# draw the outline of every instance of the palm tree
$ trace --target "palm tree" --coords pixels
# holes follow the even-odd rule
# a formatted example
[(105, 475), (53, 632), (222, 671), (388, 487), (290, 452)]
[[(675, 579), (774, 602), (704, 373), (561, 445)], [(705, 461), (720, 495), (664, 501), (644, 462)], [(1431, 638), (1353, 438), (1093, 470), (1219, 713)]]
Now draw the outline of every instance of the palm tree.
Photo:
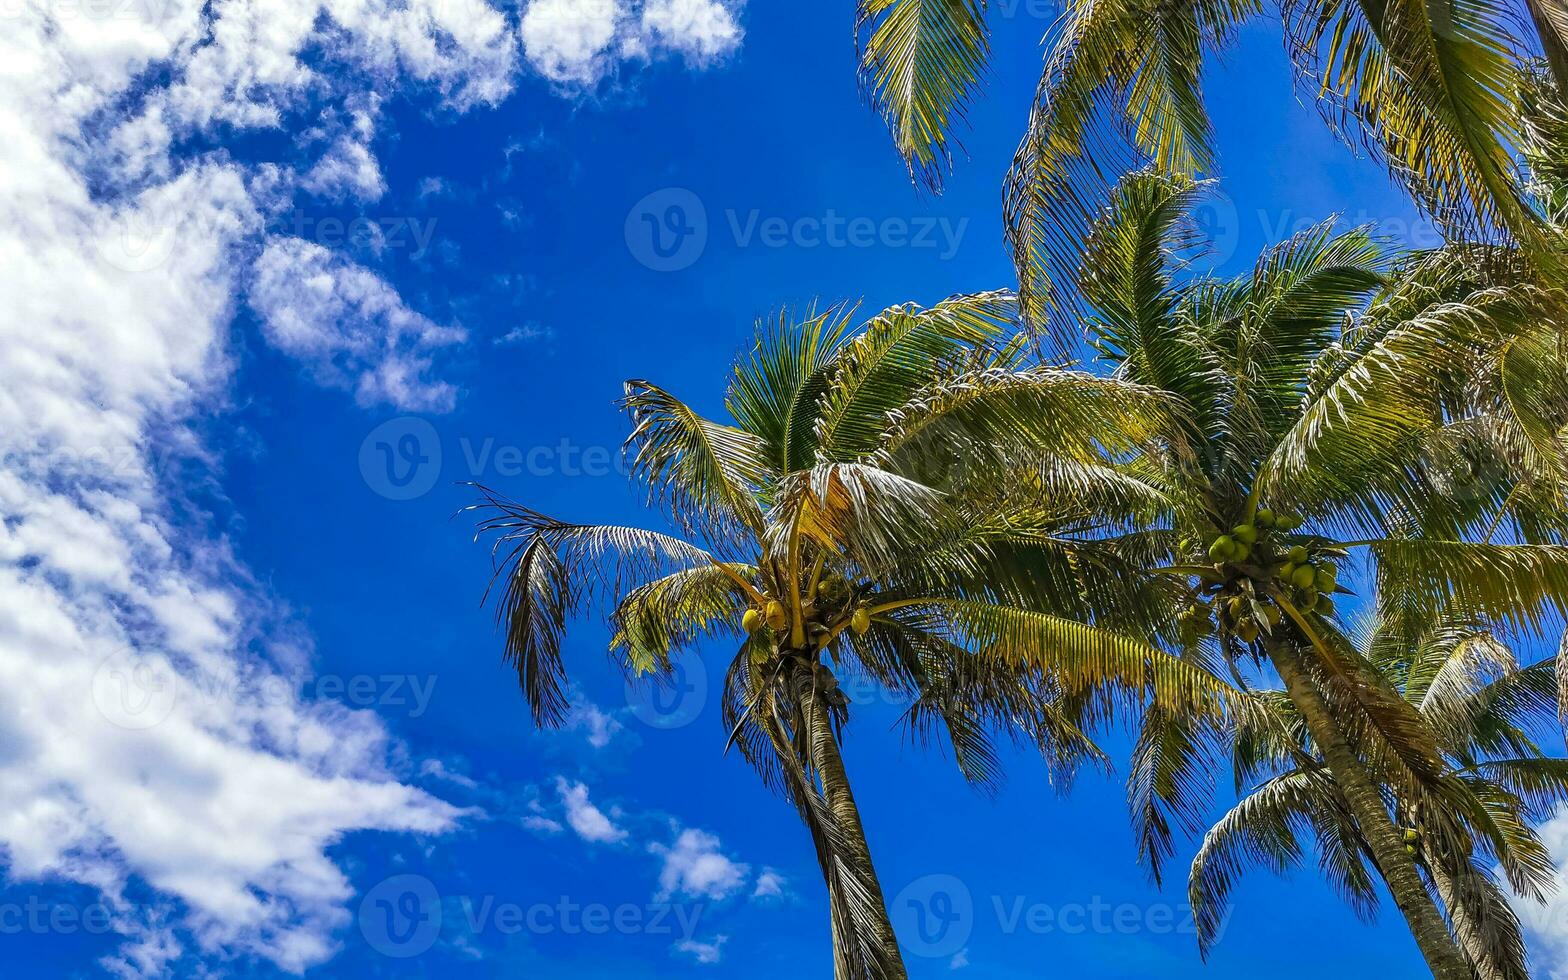
[[(1387, 785), (1412, 805), (1438, 810), (1462, 792), (1426, 719), (1391, 688), (1339, 627), (1334, 601), (1340, 570), (1354, 557), (1367, 561), (1389, 604), (1409, 622), (1478, 619), (1528, 631), (1568, 598), (1568, 547), (1562, 547), (1562, 487), (1514, 473), (1503, 452), (1522, 425), (1486, 385), (1469, 383), (1475, 363), (1497, 363), (1513, 341), (1560, 317), (1561, 298), (1527, 282), (1444, 296), (1423, 276), (1403, 277), (1367, 228), (1338, 232), (1327, 222), (1266, 251), (1251, 274), (1230, 281), (1181, 274), (1172, 257), (1187, 244), (1185, 217), (1201, 187), (1186, 177), (1147, 171), (1123, 180), (1089, 238), (1076, 285), (1087, 302), (1089, 338), (1118, 380), (1163, 391), (1179, 404), (1183, 427), (1123, 469), (1166, 499), (1166, 564), (1146, 571), (1183, 582), (1191, 603), (1184, 616), (1187, 648), (1197, 657), (1212, 649), (1232, 665), (1272, 666), (1435, 977), (1460, 980), (1470, 973), (1383, 797)], [(1142, 782), (1177, 788), (1166, 803), (1139, 816), (1144, 853), (1169, 853), (1170, 816), (1190, 818), (1201, 745), (1177, 728), (1152, 735)]]
[[(1464, 240), (1513, 239), (1547, 257), (1551, 240), (1518, 178), (1521, 129), (1515, 98), (1540, 51), (1560, 88), (1568, 88), (1568, 11), (1562, 0), (1528, 0), (1530, 20), (1500, 1), (1427, 3), (1423, 0), (1280, 0), (1277, 10), (1288, 52), (1306, 96), (1317, 104), (1335, 134), (1372, 152), (1452, 238)], [(1055, 28), (1034, 107), (1005, 186), (1005, 209), (1026, 320), (1038, 325), (1070, 324), (1075, 310), (1066, 294), (1094, 213), (1111, 178), (1145, 164), (1194, 177), (1215, 172), (1214, 140), (1200, 82), (1207, 55), (1224, 51), (1244, 24), (1265, 12), (1260, 0), (1070, 0)], [(983, 0), (860, 0), (856, 32), (863, 46), (859, 74), (866, 97), (885, 117), (913, 178), (936, 189), (951, 165), (955, 129), (982, 83), (990, 49)]]
[(484, 490), (482, 533), (494, 534), (505, 649), (539, 724), (557, 724), (569, 706), (560, 642), (570, 619), (591, 604), (607, 609), (616, 656), (631, 675), (661, 674), (677, 651), (730, 643), (722, 704), (730, 743), (797, 809), (811, 836), (828, 890), (837, 978), (903, 978), (904, 970), (840, 746), (851, 712), (837, 684), (845, 670), (874, 679), (908, 702), (907, 722), (918, 736), (944, 736), (965, 775), (987, 784), (999, 775), (991, 738), (999, 731), (1030, 740), (1058, 767), (1098, 757), (1084, 729), (1121, 701), (1139, 702), (1179, 717), (1219, 715), (1230, 687), (1140, 637), (1156, 636), (1170, 583), (1137, 581), (1132, 571), (1151, 558), (1145, 537), (1131, 529), (1159, 506), (1157, 493), (1112, 465), (1169, 424), (1170, 398), (1152, 388), (1031, 362), (1010, 293), (952, 297), (930, 309), (894, 306), (853, 331), (848, 307), (766, 322), (729, 381), (726, 422), (710, 420), (650, 381), (626, 383), (634, 472), (667, 508), (675, 533), (558, 521)]
[[(1521, 669), (1510, 647), (1482, 623), (1446, 622), (1415, 631), (1388, 616), (1359, 632), (1358, 653), (1420, 715), (1435, 735), (1459, 796), (1433, 809), (1401, 798), (1397, 779), (1384, 785), (1386, 805), (1402, 819), (1407, 847), (1434, 889), (1477, 976), (1484, 980), (1528, 980), (1525, 951), (1518, 921), (1490, 867), (1499, 863), (1514, 893), (1542, 898), (1551, 881), (1551, 858), (1530, 824), (1549, 818), (1558, 804), (1568, 799), (1568, 761), (1546, 757), (1535, 741), (1555, 717), (1556, 669), (1550, 660)], [(1376, 911), (1378, 866), (1341, 793), (1290, 701), (1279, 692), (1263, 692), (1250, 719), (1267, 721), (1235, 732), (1232, 760), (1243, 798), (1208, 830), (1190, 871), (1189, 890), (1202, 949), (1208, 950), (1238, 875), (1250, 865), (1281, 873), (1301, 863), (1303, 836), (1315, 837), (1319, 868), (1361, 917)], [(1380, 760), (1368, 756), (1363, 762), (1375, 772)]]

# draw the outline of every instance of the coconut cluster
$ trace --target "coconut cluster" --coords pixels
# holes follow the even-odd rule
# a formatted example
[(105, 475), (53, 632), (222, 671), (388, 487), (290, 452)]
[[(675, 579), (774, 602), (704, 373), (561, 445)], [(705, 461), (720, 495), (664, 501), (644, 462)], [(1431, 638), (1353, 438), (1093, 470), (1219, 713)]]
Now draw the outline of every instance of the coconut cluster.
[[(850, 584), (840, 579), (830, 577), (822, 583), (817, 595), (807, 601), (803, 609), (806, 632), (813, 644), (820, 644), (832, 631), (832, 624), (843, 621), (844, 615), (848, 615), (848, 628), (858, 635), (864, 635), (871, 627), (871, 615), (867, 603), (855, 600), (855, 590)], [(782, 601), (770, 597), (759, 607), (753, 606), (745, 610), (741, 619), (741, 626), (746, 633), (754, 634), (765, 628), (775, 633), (785, 633), (790, 627), (789, 610)]]
[(1204, 573), (1213, 602), (1196, 602), (1185, 613), (1181, 624), (1185, 640), (1191, 643), (1212, 631), (1213, 619), (1242, 642), (1251, 643), (1280, 625), (1284, 617), (1266, 585), (1276, 585), (1298, 609), (1326, 616), (1334, 614), (1333, 594), (1338, 587), (1336, 568), (1324, 550), (1310, 543), (1290, 544), (1284, 537), (1300, 527), (1301, 518), (1259, 507), (1251, 519), (1209, 540), (1206, 551), (1216, 570)]

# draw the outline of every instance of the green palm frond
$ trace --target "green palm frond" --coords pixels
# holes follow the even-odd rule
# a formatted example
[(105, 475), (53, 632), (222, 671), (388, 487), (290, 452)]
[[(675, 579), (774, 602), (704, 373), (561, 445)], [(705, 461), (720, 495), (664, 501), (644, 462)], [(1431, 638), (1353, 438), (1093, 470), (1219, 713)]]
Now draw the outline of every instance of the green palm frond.
[(836, 354), (833, 385), (824, 393), (815, 424), (815, 442), (822, 461), (850, 461), (874, 449), (892, 412), (902, 407), (911, 395), (965, 352), (996, 342), (1016, 328), (1016, 306), (1011, 292), (998, 291), (950, 298), (927, 310), (910, 304), (892, 308), (870, 319), (856, 337)]
[(1052, 315), (1074, 309), (1070, 288), (1087, 235), (1110, 174), (1120, 174), (1151, 162), (1160, 171), (1197, 175), (1213, 172), (1212, 136), (1199, 85), (1204, 49), (1224, 46), (1240, 24), (1262, 10), (1256, 0), (1193, 0), (1161, 4), (1150, 0), (1076, 0), (1064, 16), (1052, 47), (1025, 134), (1004, 186), (1004, 218), (1019, 277), (1023, 313), (1028, 323), (1055, 327), (1057, 337), (1065, 334)]
[(766, 447), (761, 438), (741, 429), (709, 421), (662, 389), (644, 380), (627, 381), (625, 403), (634, 427), (626, 443), (634, 452), (632, 462), (633, 476), (643, 480), (666, 501), (681, 526), (689, 532), (699, 528), (712, 528), (720, 539), (732, 535), (737, 524), (756, 536), (762, 533), (762, 519), (755, 493), (771, 476), (765, 460)]
[(1207, 954), (1229, 912), (1229, 897), (1242, 873), (1255, 864), (1281, 875), (1299, 862), (1302, 854), (1298, 839), (1309, 828), (1312, 814), (1326, 805), (1332, 793), (1323, 776), (1313, 773), (1295, 772), (1269, 780), (1238, 802), (1207, 831), (1190, 868), (1188, 893), (1198, 934), (1199, 949)]
[(1107, 454), (1125, 453), (1169, 434), (1181, 416), (1181, 405), (1159, 389), (1075, 371), (1044, 367), (1024, 370), (990, 369), (947, 377), (919, 389), (909, 401), (887, 415), (875, 453), (890, 466), (913, 475), (962, 467), (990, 477), (1016, 460), (1046, 459), (1066, 467), (1097, 464)]
[(1192, 836), (1201, 832), (1214, 786), (1212, 773), (1220, 746), (1217, 729), (1201, 720), (1158, 707), (1150, 707), (1139, 722), (1127, 779), (1127, 793), (1140, 860), (1146, 865), (1155, 883), (1160, 883), (1165, 862), (1174, 856), (1177, 836)]
[(925, 608), (938, 611), (983, 655), (1021, 669), (1049, 674), (1068, 693), (1108, 686), (1172, 710), (1220, 719), (1237, 692), (1232, 686), (1200, 668), (1126, 634), (1062, 617), (971, 600), (938, 599), (921, 605)]
[(1397, 592), (1404, 604), (1423, 603), (1436, 616), (1451, 619), (1484, 619), (1539, 633), (1553, 611), (1568, 608), (1568, 545), (1494, 544), (1416, 539), (1374, 542), (1371, 547), (1379, 562), (1380, 576), (1391, 594)]
[(1540, 231), (1520, 192), (1512, 160), (1520, 137), (1512, 100), (1521, 80), (1506, 15), (1496, 5), (1472, 3), (1426, 4), (1417, 0), (1288, 0), (1281, 6), (1287, 29), (1287, 46), (1314, 98), (1335, 128), (1352, 127), (1434, 218), (1459, 238), (1486, 240), (1505, 233), (1522, 240), (1538, 240)]
[(941, 493), (921, 483), (872, 466), (856, 463), (825, 463), (790, 475), (781, 482), (775, 508), (782, 517), (771, 522), (768, 544), (773, 554), (788, 558), (784, 552), (797, 532), (828, 552), (841, 553), (850, 562), (874, 574), (885, 574), (922, 540), (937, 536), (952, 523), (954, 516)]
[(962, 123), (967, 104), (978, 94), (990, 54), (983, 0), (859, 0), (855, 35), (861, 43), (859, 72), (862, 91), (884, 118), (913, 179), (933, 189), (939, 189), (953, 162), (953, 130)]
[(636, 674), (668, 669), (671, 653), (690, 647), (702, 638), (712, 636), (741, 636), (740, 617), (751, 601), (735, 580), (735, 575), (752, 582), (758, 575), (753, 566), (729, 563), (682, 569), (631, 590), (620, 600), (611, 616), (614, 633), (610, 648), (623, 652), (628, 668)]
[(516, 671), (537, 724), (554, 727), (564, 721), (568, 706), (561, 643), (567, 620), (593, 598), (619, 595), (677, 569), (712, 563), (709, 553), (675, 537), (637, 528), (607, 525), (581, 525), (558, 521), (479, 487), (484, 502), (468, 508), (489, 514), (480, 521), (478, 535), (493, 537), (494, 579), (503, 585), (496, 616), (505, 633), (505, 655)]
[(765, 462), (774, 473), (785, 474), (811, 465), (815, 454), (814, 427), (819, 400), (828, 389), (836, 355), (848, 336), (854, 307), (841, 304), (818, 314), (809, 310), (803, 322), (793, 323), (787, 310), (759, 324), (755, 345), (749, 357), (737, 363), (725, 403), (740, 428), (763, 441)]

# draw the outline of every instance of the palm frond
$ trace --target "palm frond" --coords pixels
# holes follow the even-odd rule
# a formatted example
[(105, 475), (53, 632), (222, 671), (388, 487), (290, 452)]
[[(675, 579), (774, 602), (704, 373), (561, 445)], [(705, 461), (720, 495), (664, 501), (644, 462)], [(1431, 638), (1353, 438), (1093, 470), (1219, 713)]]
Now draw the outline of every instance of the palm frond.
[(936, 191), (952, 165), (953, 130), (962, 122), (968, 102), (978, 93), (990, 54), (983, 0), (859, 0), (855, 37), (861, 42), (859, 74), (862, 91), (885, 120), (913, 179)]
[(766, 446), (761, 438), (744, 430), (705, 419), (674, 396), (647, 381), (626, 381), (624, 402), (634, 426), (626, 444), (633, 450), (633, 474), (648, 482), (654, 493), (665, 501), (687, 534), (704, 528), (721, 540), (734, 534), (737, 527), (748, 529), (754, 537), (761, 535), (762, 519), (755, 493), (771, 476), (765, 461)]

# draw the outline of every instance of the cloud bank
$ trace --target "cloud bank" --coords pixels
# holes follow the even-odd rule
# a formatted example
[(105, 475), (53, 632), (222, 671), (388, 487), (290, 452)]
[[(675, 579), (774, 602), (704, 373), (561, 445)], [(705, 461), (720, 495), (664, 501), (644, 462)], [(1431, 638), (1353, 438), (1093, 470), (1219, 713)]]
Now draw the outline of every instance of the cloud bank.
[[(440, 374), (442, 352), (462, 343), (466, 332), (415, 311), (374, 271), (320, 246), (267, 231), (297, 199), (376, 201), (387, 189), (374, 147), (385, 99), (416, 90), (457, 112), (507, 99), (531, 68), (553, 82), (584, 85), (615, 72), (618, 59), (642, 63), (667, 55), (701, 67), (734, 50), (740, 39), (733, 8), (701, 0), (656, 0), (636, 9), (612, 3), (608, 40), (595, 23), (567, 23), (556, 0), (533, 0), (517, 22), (482, 0), (138, 0), (89, 5), (20, 0), (0, 11), (0, 278), (0, 746), (0, 861), (10, 882), (76, 883), (99, 892), (124, 943), (101, 965), (122, 977), (194, 972), (186, 958), (258, 957), (296, 974), (332, 956), (353, 888), (327, 850), (357, 830), (436, 835), (452, 827), (460, 812), (392, 772), (388, 731), (374, 713), (260, 695), (308, 676), (311, 650), (184, 496), (167, 463), (222, 466), (201, 438), (203, 418), (227, 403), (237, 355), (229, 334), (238, 312), (253, 312), (264, 341), (297, 361), (308, 378), (351, 392), (359, 404), (441, 410), (459, 394)], [(268, 128), (297, 137), (288, 157), (249, 160), (222, 148), (233, 135)]]

